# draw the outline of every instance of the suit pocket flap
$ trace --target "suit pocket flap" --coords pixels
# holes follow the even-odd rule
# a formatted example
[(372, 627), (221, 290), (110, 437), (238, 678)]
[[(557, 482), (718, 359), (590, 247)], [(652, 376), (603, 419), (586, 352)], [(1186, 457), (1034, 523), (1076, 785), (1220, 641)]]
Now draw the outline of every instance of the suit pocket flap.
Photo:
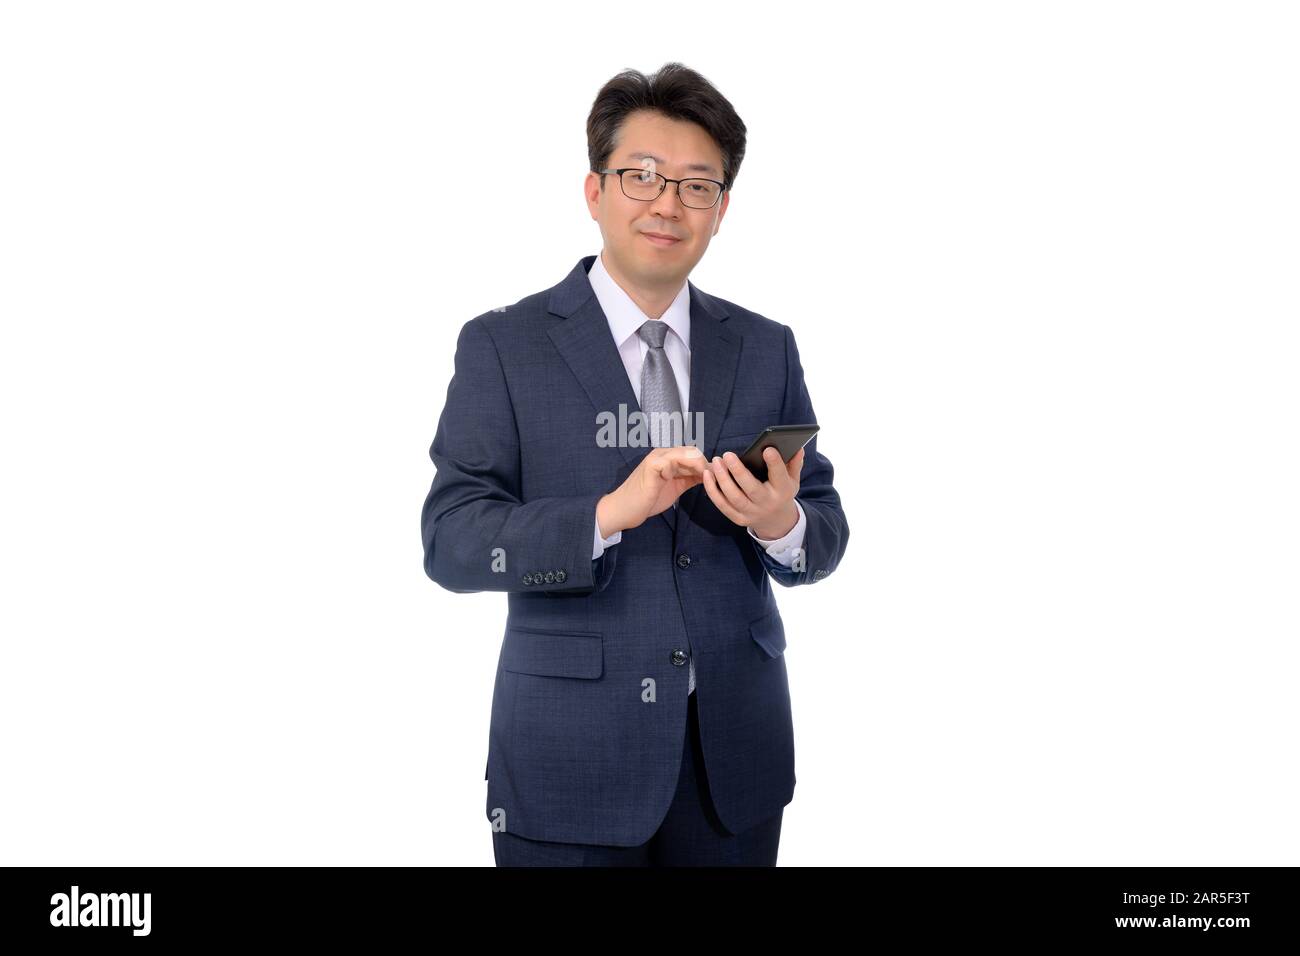
[(753, 622), (749, 626), (751, 636), (769, 658), (774, 658), (781, 655), (786, 648), (786, 639), (782, 620), (779, 613), (773, 613), (765, 617)]
[(545, 676), (584, 678), (596, 678), (601, 676), (603, 668), (603, 638), (601, 633), (569, 631), (550, 631), (512, 626), (507, 626), (501, 657), (503, 669), (512, 672)]

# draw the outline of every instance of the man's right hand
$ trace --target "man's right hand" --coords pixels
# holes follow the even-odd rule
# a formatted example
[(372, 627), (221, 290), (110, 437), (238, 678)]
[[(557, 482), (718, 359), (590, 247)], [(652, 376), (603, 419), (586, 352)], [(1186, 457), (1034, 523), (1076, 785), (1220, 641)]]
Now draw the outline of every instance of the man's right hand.
[(597, 506), (597, 520), (601, 536), (606, 539), (616, 532), (637, 527), (650, 517), (664, 511), (674, 503), (680, 495), (702, 481), (707, 463), (699, 447), (688, 445), (652, 449), (619, 488), (600, 499)]

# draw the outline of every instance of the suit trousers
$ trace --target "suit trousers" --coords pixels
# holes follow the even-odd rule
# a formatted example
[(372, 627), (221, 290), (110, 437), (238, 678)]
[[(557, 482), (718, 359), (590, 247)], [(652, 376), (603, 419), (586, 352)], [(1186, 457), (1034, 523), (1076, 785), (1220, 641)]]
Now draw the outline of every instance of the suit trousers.
[(696, 694), (688, 695), (688, 716), (680, 774), (676, 790), (666, 816), (652, 837), (640, 846), (613, 846), (537, 841), (499, 830), (492, 833), (496, 866), (640, 866), (651, 867), (694, 866), (774, 866), (776, 862), (783, 811), (735, 835), (720, 823), (710, 797), (700, 741)]

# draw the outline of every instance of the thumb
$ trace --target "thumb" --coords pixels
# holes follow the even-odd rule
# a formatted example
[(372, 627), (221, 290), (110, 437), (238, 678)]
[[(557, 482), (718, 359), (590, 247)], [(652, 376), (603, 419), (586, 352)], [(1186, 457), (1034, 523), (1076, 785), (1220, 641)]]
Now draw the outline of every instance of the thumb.
[(791, 478), (797, 478), (801, 471), (804, 459), (805, 448), (801, 447), (787, 464), (787, 471)]

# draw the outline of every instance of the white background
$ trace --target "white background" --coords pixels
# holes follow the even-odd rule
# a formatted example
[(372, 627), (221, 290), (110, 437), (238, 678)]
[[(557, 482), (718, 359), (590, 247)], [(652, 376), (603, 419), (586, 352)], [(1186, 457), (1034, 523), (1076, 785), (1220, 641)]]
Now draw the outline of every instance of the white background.
[(599, 87), (617, 71), (681, 60), (715, 82), (749, 126), (749, 146), (724, 223), (691, 281), (793, 328), (853, 538), (837, 573), (813, 587), (777, 591), (787, 633), (799, 784), (784, 818), (779, 864), (1293, 865), (1300, 861), (1296, 753), (1300, 455), (1297, 451), (1300, 35), (1293, 6), (1261, 3), (643, 4), (447, 4), (227, 3), (7, 3), (0, 14), (0, 404), (3, 424), (0, 862), (7, 864), (493, 864), (483, 782), (491, 690), (506, 610), (503, 594), (451, 595), (424, 576), (418, 524), (457, 332), (469, 318), (555, 284), (601, 241), (583, 201), (586, 114)]

